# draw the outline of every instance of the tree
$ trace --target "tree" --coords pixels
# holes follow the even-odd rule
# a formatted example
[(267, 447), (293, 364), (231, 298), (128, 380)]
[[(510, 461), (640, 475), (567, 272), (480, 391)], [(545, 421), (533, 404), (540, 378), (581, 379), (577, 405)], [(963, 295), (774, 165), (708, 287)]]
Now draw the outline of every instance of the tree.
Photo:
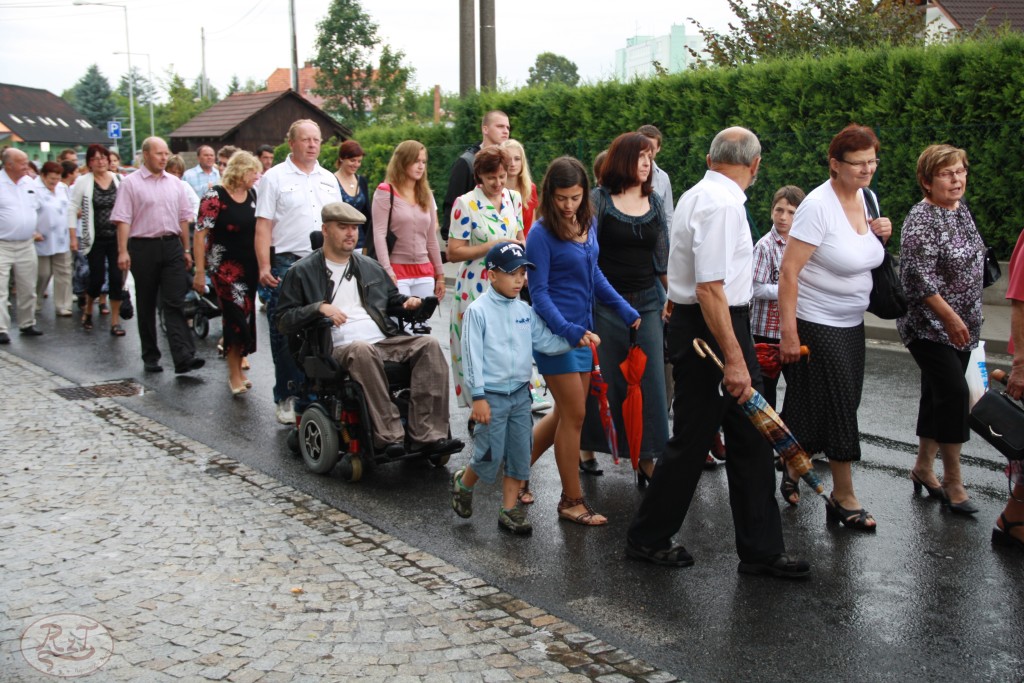
[[(758, 60), (799, 55), (823, 56), (842, 49), (854, 47), (869, 48), (881, 45), (924, 44), (924, 10), (913, 0), (812, 0), (796, 5), (789, 0), (756, 0), (751, 9), (741, 0), (727, 0), (730, 8), (739, 20), (739, 26), (730, 23), (728, 33), (719, 33), (690, 18), (704, 38), (707, 52), (712, 63), (719, 66), (734, 66)], [(704, 57), (690, 50), (695, 57)]]
[(123, 116), (123, 112), (118, 106), (113, 96), (109, 83), (99, 70), (97, 64), (90, 65), (85, 74), (65, 95), (65, 100), (80, 112), (97, 128), (106, 129), (106, 122)]
[(164, 135), (172, 132), (212, 105), (213, 100), (200, 100), (193, 89), (187, 85), (183, 77), (171, 70), (167, 70), (165, 79), (160, 83), (167, 95), (167, 102), (159, 107), (156, 113), (158, 134)]
[(195, 79), (191, 88), (194, 97), (201, 100), (205, 100), (208, 102), (207, 106), (214, 103), (218, 102), (221, 98), (218, 90), (206, 79), (206, 88), (205, 99), (202, 95), (202, 89), (203, 75), (199, 74)]
[[(402, 66), (403, 52), (393, 50), (387, 45), (381, 46), (377, 33), (377, 26), (362, 8), (358, 0), (332, 0), (326, 16), (317, 24), (316, 56), (311, 62), (318, 68), (316, 93), (325, 98), (324, 108), (338, 115), (352, 126), (368, 122), (374, 110), (381, 106), (383, 116), (393, 109), (412, 76), (412, 68)], [(379, 49), (380, 59), (375, 59)]]
[(241, 85), (239, 79), (237, 75), (232, 75), (231, 79), (228, 86), (225, 96), (227, 97), (241, 91)]
[(535, 65), (529, 68), (528, 86), (545, 86), (555, 84), (562, 84), (573, 88), (578, 84), (579, 80), (577, 65), (565, 57), (549, 52), (543, 52), (536, 57)]

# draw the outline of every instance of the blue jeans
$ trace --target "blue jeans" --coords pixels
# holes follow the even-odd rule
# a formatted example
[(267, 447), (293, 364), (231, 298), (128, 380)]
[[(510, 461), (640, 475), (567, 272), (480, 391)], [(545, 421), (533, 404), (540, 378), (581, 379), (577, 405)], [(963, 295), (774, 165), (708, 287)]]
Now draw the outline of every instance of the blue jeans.
[[(280, 282), (276, 288), (263, 288), (267, 294), (267, 314), (270, 330), (270, 345), (275, 368), (275, 384), (273, 388), (273, 395), (275, 404), (290, 396), (299, 397), (299, 385), (305, 381), (304, 375), (298, 367), (290, 353), (287, 337), (279, 332), (275, 323), (276, 310), (279, 299)], [(273, 257), (271, 272), (278, 280), (282, 280), (287, 272), (299, 257), (289, 253), (277, 254)], [(296, 409), (302, 408), (297, 404)]]

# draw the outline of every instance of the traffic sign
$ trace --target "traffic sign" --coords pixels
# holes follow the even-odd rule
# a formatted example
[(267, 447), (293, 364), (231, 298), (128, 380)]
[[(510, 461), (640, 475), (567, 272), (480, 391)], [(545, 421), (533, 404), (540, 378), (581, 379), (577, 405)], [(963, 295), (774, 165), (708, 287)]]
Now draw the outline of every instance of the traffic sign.
[(117, 121), (107, 121), (107, 132), (108, 138), (115, 139), (120, 139), (122, 136), (121, 123)]

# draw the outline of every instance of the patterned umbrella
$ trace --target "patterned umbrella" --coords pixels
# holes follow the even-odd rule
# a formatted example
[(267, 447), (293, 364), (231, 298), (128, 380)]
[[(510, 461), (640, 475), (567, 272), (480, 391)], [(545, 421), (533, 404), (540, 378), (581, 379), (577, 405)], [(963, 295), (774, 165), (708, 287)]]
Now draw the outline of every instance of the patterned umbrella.
[(627, 384), (626, 395), (622, 405), (623, 424), (625, 428), (631, 463), (634, 471), (637, 471), (643, 433), (643, 398), (640, 386), (647, 363), (647, 356), (636, 342), (636, 328), (630, 328), (630, 347), (625, 359), (619, 366)]
[(608, 386), (601, 373), (599, 360), (595, 345), (591, 344), (594, 367), (591, 374), (590, 393), (597, 399), (598, 403), (600, 420), (605, 432), (615, 465), (619, 463), (618, 444), (617, 434), (607, 397)]
[[(796, 440), (792, 433), (760, 393), (751, 387), (748, 394), (740, 399), (740, 406), (751, 422), (766, 439), (782, 459), (787, 462), (809, 487), (826, 499), (824, 487), (814, 471), (810, 458)], [(711, 359), (721, 370), (724, 366), (705, 341), (696, 337), (693, 341), (694, 349), (700, 357)]]

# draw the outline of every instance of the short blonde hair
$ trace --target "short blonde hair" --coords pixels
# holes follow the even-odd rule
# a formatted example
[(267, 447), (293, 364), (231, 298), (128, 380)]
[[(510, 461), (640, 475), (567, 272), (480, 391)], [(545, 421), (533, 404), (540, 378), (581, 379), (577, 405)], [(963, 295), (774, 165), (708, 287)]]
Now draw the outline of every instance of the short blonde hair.
[(919, 184), (926, 196), (930, 194), (930, 190), (926, 187), (926, 183), (930, 185), (934, 180), (935, 173), (944, 168), (961, 162), (965, 168), (969, 167), (966, 151), (947, 144), (939, 144), (927, 147), (920, 155), (917, 164), (917, 179)]
[(224, 172), (221, 177), (221, 184), (229, 190), (241, 188), (244, 176), (250, 170), (260, 173), (263, 169), (262, 165), (257, 158), (248, 152), (244, 151), (237, 151), (230, 158)]

